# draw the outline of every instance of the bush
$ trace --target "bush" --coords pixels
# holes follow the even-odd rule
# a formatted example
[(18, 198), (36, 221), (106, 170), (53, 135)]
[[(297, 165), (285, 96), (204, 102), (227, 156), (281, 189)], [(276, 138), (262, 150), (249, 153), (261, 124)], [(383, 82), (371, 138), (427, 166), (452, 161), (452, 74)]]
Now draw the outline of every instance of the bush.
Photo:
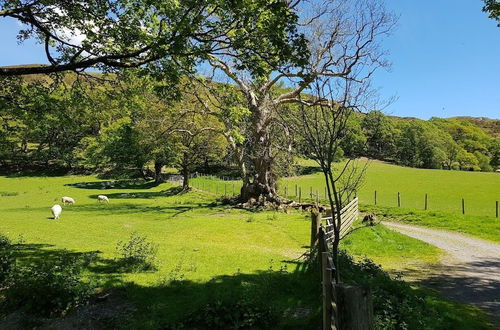
[(3, 285), (14, 265), (15, 261), (13, 250), (13, 247), (9, 238), (1, 234), (0, 235), (0, 285)]
[(81, 281), (81, 271), (79, 262), (76, 258), (68, 255), (63, 255), (55, 261), (45, 261), (39, 264), (19, 267), (16, 267), (10, 274), (7, 281), (7, 289), (5, 293), (6, 303), (8, 307), (15, 309), (21, 309), (26, 312), (37, 315), (44, 316), (55, 316), (62, 315), (70, 310), (87, 303), (90, 297), (92, 289), (91, 285)]
[(146, 236), (140, 236), (137, 232), (133, 232), (130, 236), (129, 240), (125, 242), (121, 241), (117, 242), (116, 252), (119, 257), (118, 262), (119, 265), (131, 271), (142, 271), (155, 270), (156, 268), (157, 245), (148, 241)]

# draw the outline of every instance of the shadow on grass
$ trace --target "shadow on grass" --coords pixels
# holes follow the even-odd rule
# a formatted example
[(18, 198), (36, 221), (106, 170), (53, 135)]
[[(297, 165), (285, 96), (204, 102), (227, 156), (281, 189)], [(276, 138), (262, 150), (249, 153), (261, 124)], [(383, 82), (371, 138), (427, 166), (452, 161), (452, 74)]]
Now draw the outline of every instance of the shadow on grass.
[[(117, 199), (152, 199), (160, 197), (169, 197), (183, 194), (184, 192), (181, 187), (172, 187), (165, 190), (160, 191), (156, 192), (145, 192), (123, 193), (119, 193), (105, 194), (110, 200)], [(93, 194), (88, 196), (93, 199), (97, 199), (98, 194)]]
[(206, 205), (201, 206), (184, 204), (183, 205), (167, 206), (150, 206), (140, 205), (129, 203), (122, 203), (113, 205), (111, 200), (109, 204), (102, 204), (96, 202), (95, 206), (90, 204), (80, 205), (74, 208), (73, 211), (92, 212), (96, 212), (100, 215), (108, 215), (131, 214), (147, 212), (152, 213), (163, 214), (168, 215), (174, 217), (181, 214), (192, 210), (198, 207), (206, 207)]
[[(278, 329), (318, 329), (321, 325), (321, 286), (318, 266), (309, 267), (299, 260), (285, 260), (286, 265), (277, 270), (273, 269), (247, 274), (237, 270), (235, 274), (216, 276), (207, 282), (185, 280), (185, 273), (196, 272), (196, 267), (186, 267), (181, 263), (169, 272), (157, 273), (161, 279), (148, 285), (127, 282), (123, 272), (114, 260), (100, 258), (100, 251), (76, 252), (55, 249), (49, 244), (17, 244), (15, 255), (25, 263), (35, 263), (68, 256), (77, 258), (84, 269), (95, 274), (104, 288), (113, 296), (113, 288), (124, 288), (126, 300), (135, 307), (131, 312), (118, 314), (114, 319), (117, 323), (110, 326), (127, 324), (132, 328), (165, 329), (223, 329), (227, 328)], [(345, 255), (340, 255), (341, 276), (344, 282), (365, 285), (371, 288), (374, 296), (374, 309), (378, 328), (451, 329), (489, 329), (480, 311), (469, 306), (458, 305), (420, 289), (415, 290), (407, 283), (393, 279), (371, 262), (355, 263)], [(94, 319), (94, 315), (85, 315), (81, 322)], [(97, 313), (95, 320), (100, 321)]]
[(113, 275), (105, 281), (112, 280), (117, 281), (121, 274), (137, 272), (137, 265), (131, 265), (124, 262), (120, 259), (111, 259), (100, 257), (101, 251), (97, 250), (93, 251), (81, 252), (70, 251), (65, 249), (55, 249), (53, 245), (49, 244), (26, 244), (22, 243), (13, 245), (12, 252), (17, 261), (18, 265), (38, 265), (44, 263), (48, 263), (71, 259), (75, 260), (82, 269), (98, 275)]
[[(186, 269), (181, 265), (160, 275), (158, 282), (145, 286), (126, 281), (123, 275), (127, 272), (118, 261), (102, 258), (99, 251), (78, 252), (56, 249), (51, 244), (15, 244), (15, 253), (18, 263), (34, 265), (40, 263), (61, 260), (61, 258), (76, 258), (84, 271), (93, 273), (100, 285), (111, 296), (118, 294), (115, 288), (123, 288), (127, 301), (135, 307), (124, 315), (118, 311), (115, 317), (104, 316), (118, 323), (110, 326), (129, 324), (133, 328), (170, 329), (180, 327), (190, 329), (240, 328), (245, 324), (243, 328), (262, 329), (274, 328), (285, 329), (308, 329), (320, 327), (320, 302), (321, 288), (317, 276), (317, 269), (310, 270), (303, 262), (290, 267), (277, 270), (270, 269), (249, 274), (243, 274), (237, 270), (235, 274), (217, 276), (206, 282), (184, 280), (184, 272), (196, 272), (196, 269)], [(67, 316), (81, 326), (89, 327), (89, 319), (98, 324), (102, 324), (102, 314), (78, 316), (84, 314), (77, 310)], [(96, 309), (102, 309), (103, 302), (94, 302)], [(83, 310), (89, 310), (86, 306)]]
[(136, 303), (137, 311), (130, 322), (134, 327), (148, 324), (148, 328), (159, 329), (174, 329), (178, 328), (195, 329), (238, 329), (242, 328), (263, 329), (319, 329), (321, 325), (321, 287), (317, 277), (317, 273), (301, 264), (290, 271), (281, 269), (276, 271), (271, 269), (249, 274), (236, 273), (232, 275), (217, 276), (206, 282), (196, 282), (188, 280), (178, 280), (183, 275), (182, 270), (168, 274), (156, 286), (142, 286), (132, 283), (125, 283), (128, 297)]
[(159, 185), (153, 181), (135, 180), (110, 180), (106, 181), (100, 181), (82, 182), (67, 184), (64, 186), (69, 186), (77, 188), (86, 189), (100, 189), (104, 190), (109, 189), (148, 189), (153, 188)]

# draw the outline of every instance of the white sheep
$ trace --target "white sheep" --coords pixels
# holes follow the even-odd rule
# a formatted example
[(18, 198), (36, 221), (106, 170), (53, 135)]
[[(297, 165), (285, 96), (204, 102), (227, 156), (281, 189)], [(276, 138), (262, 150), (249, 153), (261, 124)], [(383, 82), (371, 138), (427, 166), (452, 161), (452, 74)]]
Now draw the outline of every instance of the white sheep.
[(61, 202), (65, 205), (66, 204), (74, 204), (75, 202), (75, 200), (74, 199), (70, 197), (65, 196), (61, 198)]
[(62, 211), (62, 207), (60, 205), (56, 204), (51, 208), (51, 210), (54, 219), (58, 219)]
[(103, 195), (98, 195), (97, 197), (97, 201), (100, 202), (104, 202), (109, 203), (109, 198), (107, 196)]

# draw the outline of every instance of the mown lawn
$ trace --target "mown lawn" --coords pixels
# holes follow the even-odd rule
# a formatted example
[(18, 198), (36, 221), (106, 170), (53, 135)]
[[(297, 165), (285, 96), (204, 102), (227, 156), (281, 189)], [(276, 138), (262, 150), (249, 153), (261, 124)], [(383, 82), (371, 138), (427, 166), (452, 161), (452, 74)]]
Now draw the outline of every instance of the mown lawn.
[[(165, 327), (181, 320), (208, 302), (219, 301), (262, 301), (283, 316), (277, 323), (277, 328), (316, 328), (320, 321), (320, 289), (316, 274), (306, 270), (303, 255), (308, 250), (310, 219), (307, 213), (252, 212), (233, 209), (216, 202), (215, 195), (197, 190), (181, 194), (176, 187), (170, 184), (155, 185), (142, 182), (106, 182), (91, 176), (70, 176), (66, 177), (0, 177), (0, 232), (21, 245), (21, 260), (32, 262), (57, 256), (65, 249), (78, 253), (97, 251), (98, 262), (86, 270), (87, 278), (98, 278), (98, 284), (105, 289), (125, 288), (127, 297), (137, 308), (131, 316), (130, 327), (143, 329)], [(357, 258), (368, 257), (392, 270), (407, 264), (438, 261), (439, 251), (433, 247), (380, 226), (357, 231), (342, 245)], [(133, 231), (146, 236), (158, 246), (158, 270), (139, 273), (122, 272), (112, 268), (118, 242), (127, 240)], [(475, 309), (449, 303), (442, 299), (429, 296), (460, 321), (472, 322), (479, 327), (486, 327), (484, 317)], [(60, 220), (51, 220), (50, 207), (55, 203), (60, 203), (61, 196), (72, 196), (77, 204), (64, 206)], [(288, 317), (295, 309), (309, 309), (309, 314), (301, 318)], [(96, 198), (97, 194), (106, 194), (110, 199), (110, 204), (98, 204)], [(446, 324), (456, 322), (449, 318)]]

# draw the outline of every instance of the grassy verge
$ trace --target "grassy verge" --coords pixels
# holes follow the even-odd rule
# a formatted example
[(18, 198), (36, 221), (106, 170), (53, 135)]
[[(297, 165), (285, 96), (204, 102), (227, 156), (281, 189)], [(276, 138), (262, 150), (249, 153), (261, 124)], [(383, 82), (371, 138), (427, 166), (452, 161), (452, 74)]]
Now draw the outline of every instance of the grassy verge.
[(364, 212), (371, 212), (376, 214), (379, 220), (396, 221), (410, 224), (460, 232), (469, 235), (499, 243), (500, 243), (500, 223), (498, 218), (482, 216), (460, 215), (441, 212), (412, 210), (403, 208), (363, 205), (359, 209)]
[(368, 257), (378, 264), (382, 265), (385, 270), (392, 271), (397, 271), (403, 269), (411, 269), (419, 267), (426, 267), (427, 265), (439, 262), (441, 251), (434, 246), (401, 234), (382, 225), (370, 227), (366, 227), (352, 233), (341, 241), (341, 247), (344, 249), (357, 260), (361, 260)]

